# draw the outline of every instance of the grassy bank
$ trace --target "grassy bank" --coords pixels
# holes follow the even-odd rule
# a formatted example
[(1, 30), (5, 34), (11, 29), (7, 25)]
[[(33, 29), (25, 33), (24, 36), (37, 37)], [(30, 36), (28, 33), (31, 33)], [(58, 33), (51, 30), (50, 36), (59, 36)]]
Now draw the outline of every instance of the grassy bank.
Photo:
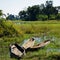
[[(15, 59), (11, 59), (9, 55), (9, 45), (12, 43), (17, 42), (19, 45), (22, 41), (23, 42), (24, 39), (28, 39), (28, 38), (36, 36), (35, 37), (37, 36), (38, 37), (43, 37), (44, 35), (50, 37), (50, 38), (54, 37), (55, 38), (53, 42), (52, 42), (48, 45), (41, 49), (37, 51), (35, 51), (32, 53), (33, 52), (29, 52), (25, 55), (27, 56), (25, 56), (20, 60), (59, 60), (60, 58), (60, 32), (59, 34), (60, 30), (60, 21), (56, 21), (54, 20), (52, 21), (33, 21), (35, 22), (31, 21), (27, 21), (29, 22), (23, 21), (6, 21), (0, 22), (0, 37), (1, 35), (0, 40), (0, 60), (17, 60)], [(4, 33), (7, 32), (6, 34)]]
[(42, 33), (46, 33), (47, 34), (48, 32), (49, 35), (53, 35), (57, 37), (60, 37), (60, 32), (59, 34), (60, 30), (60, 21), (57, 21), (54, 20), (50, 21), (31, 21), (33, 22), (29, 21), (25, 22), (27, 21), (20, 21), (22, 22), (16, 21), (13, 22), (16, 24), (19, 28), (20, 26), (20, 28), (23, 32), (25, 34), (38, 34), (36, 35), (40, 34), (41, 36)]

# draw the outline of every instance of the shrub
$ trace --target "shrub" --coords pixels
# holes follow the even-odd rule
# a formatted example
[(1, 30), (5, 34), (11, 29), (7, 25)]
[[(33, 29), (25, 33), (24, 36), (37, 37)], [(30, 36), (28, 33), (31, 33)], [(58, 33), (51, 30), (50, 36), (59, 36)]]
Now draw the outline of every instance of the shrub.
[(58, 15), (57, 13), (56, 19), (60, 20), (60, 12)]
[(0, 24), (0, 35), (1, 37), (6, 36), (23, 36), (23, 33), (21, 29), (19, 29), (21, 28), (17, 26), (11, 21), (1, 21)]
[(38, 18), (36, 19), (41, 20), (43, 21), (48, 19), (48, 16), (46, 15), (38, 15)]
[(55, 20), (56, 16), (54, 15), (50, 15), (49, 19), (51, 20)]

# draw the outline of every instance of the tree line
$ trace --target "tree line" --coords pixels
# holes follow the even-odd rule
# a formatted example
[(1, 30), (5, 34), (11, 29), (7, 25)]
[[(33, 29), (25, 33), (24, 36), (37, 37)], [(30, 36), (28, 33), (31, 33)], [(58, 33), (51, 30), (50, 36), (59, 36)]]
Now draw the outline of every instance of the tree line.
[[(46, 1), (45, 6), (44, 4), (31, 6), (30, 8), (30, 6), (25, 10), (20, 11), (18, 14), (18, 16), (15, 16), (11, 14), (6, 17), (7, 20), (17, 20), (30, 21), (34, 21), (43, 20), (41, 21), (48, 20), (59, 20), (60, 18), (60, 13), (58, 13), (58, 9), (57, 8), (53, 6), (53, 1), (49, 0), (51, 1)], [(1, 16), (1, 11), (0, 14)]]
[(24, 20), (27, 21), (25, 20), (29, 21), (42, 20), (51, 20), (60, 19), (60, 14), (59, 14), (57, 9), (55, 8), (57, 7), (53, 7), (53, 1), (46, 1), (45, 5), (43, 4), (39, 5), (35, 5), (31, 7), (29, 6), (26, 11), (24, 10), (23, 10), (19, 12), (19, 17), (20, 15), (21, 20)]

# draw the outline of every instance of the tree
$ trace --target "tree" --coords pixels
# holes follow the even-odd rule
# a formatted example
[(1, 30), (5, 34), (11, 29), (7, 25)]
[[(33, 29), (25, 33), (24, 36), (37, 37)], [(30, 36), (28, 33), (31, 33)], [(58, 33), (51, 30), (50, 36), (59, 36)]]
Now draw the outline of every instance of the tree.
[(43, 21), (47, 20), (48, 18), (48, 16), (46, 15), (41, 15), (41, 14), (37, 16), (37, 19)]
[(0, 19), (2, 15), (3, 15), (2, 10), (0, 10)]
[(0, 16), (4, 15), (3, 14), (1, 9), (0, 12)]
[(6, 14), (3, 13), (1, 9), (0, 12), (0, 18), (5, 19), (6, 18)]
[(26, 11), (22, 10), (24, 11), (20, 11), (19, 13), (20, 19), (25, 20), (27, 20), (27, 16), (28, 16)]
[(36, 17), (39, 13), (40, 9), (39, 5), (35, 5), (31, 7), (29, 7), (28, 6), (27, 11), (23, 11), (25, 10), (19, 12), (20, 19), (25, 20), (31, 21), (29, 20), (33, 21), (38, 19)]
[(58, 9), (57, 11), (55, 7), (53, 7), (53, 5), (52, 1), (46, 1), (46, 7), (43, 9), (43, 13), (46, 15), (48, 15), (48, 20), (50, 17), (50, 15), (54, 15), (58, 14)]
[(50, 15), (49, 20), (55, 20), (56, 18), (56, 16), (54, 15)]
[(31, 21), (40, 20), (44, 19), (42, 20), (52, 19), (56, 19), (56, 16), (54, 16), (58, 14), (58, 9), (57, 11), (56, 7), (53, 7), (53, 1), (49, 0), (51, 1), (46, 1), (46, 2), (45, 6), (44, 4), (39, 5), (35, 5), (31, 7), (29, 6), (25, 12), (24, 10), (19, 12), (19, 15), (22, 20), (26, 20)]
[(53, 1), (50, 0), (50, 1), (47, 0), (45, 4), (46, 8), (48, 5), (48, 7), (52, 7), (53, 5)]
[(60, 20), (60, 13), (58, 13), (56, 17), (56, 19)]
[(33, 21), (38, 19), (36, 17), (39, 13), (40, 9), (39, 5), (35, 5), (31, 7), (29, 7), (27, 8), (27, 12), (29, 19), (29, 20), (33, 20)]
[(14, 20), (15, 19), (14, 15), (10, 14), (11, 15), (7, 15), (9, 16), (5, 18), (8, 20)]

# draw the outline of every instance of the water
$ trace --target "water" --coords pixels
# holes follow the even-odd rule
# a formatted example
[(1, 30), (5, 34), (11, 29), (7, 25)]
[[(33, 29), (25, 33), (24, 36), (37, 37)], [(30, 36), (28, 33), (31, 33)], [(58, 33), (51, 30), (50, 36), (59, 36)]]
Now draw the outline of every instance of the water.
[(34, 37), (36, 43), (40, 43), (42, 39), (40, 38), (42, 37)]

